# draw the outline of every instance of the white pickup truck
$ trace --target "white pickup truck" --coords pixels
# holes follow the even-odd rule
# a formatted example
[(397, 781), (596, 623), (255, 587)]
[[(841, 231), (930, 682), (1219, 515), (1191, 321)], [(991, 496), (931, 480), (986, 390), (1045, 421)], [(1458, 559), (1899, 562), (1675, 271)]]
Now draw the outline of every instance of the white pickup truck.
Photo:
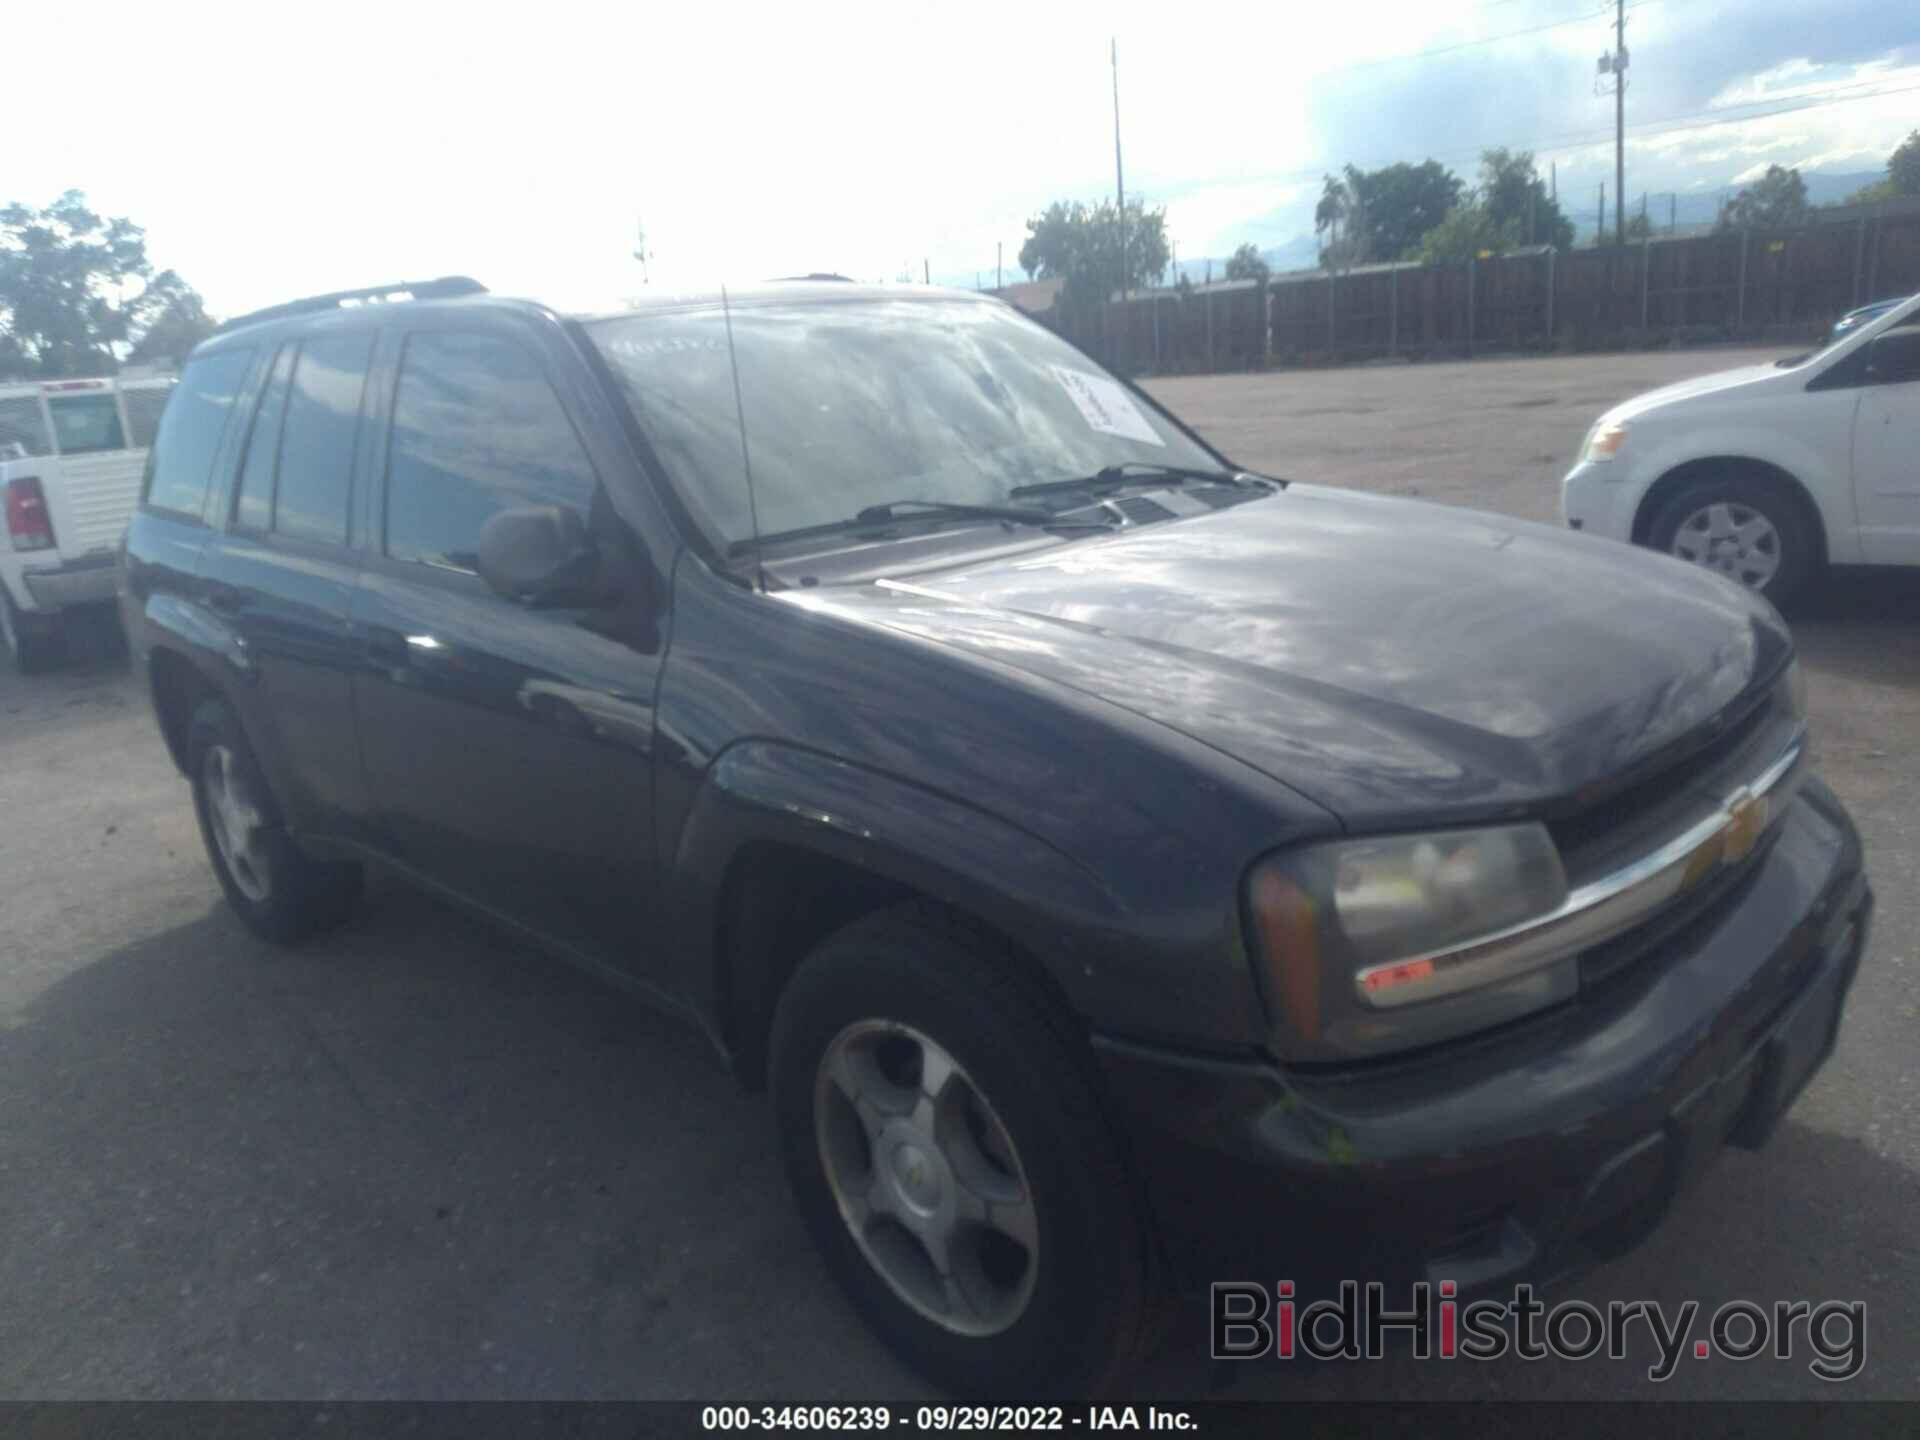
[(172, 377), (123, 378), (0, 384), (0, 502), (4, 503), (6, 539), (0, 546), (0, 648), (20, 671), (42, 669), (62, 654), (65, 617), (76, 608), (113, 603), (117, 580), (116, 548), (138, 500), (147, 452), (173, 382)]

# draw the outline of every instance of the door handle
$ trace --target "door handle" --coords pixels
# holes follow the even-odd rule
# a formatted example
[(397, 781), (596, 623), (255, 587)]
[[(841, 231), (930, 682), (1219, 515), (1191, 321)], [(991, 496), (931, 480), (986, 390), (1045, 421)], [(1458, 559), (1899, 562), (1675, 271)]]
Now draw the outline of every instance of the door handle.
[(366, 647), (369, 655), (383, 665), (402, 666), (414, 664), (424, 659), (446, 658), (446, 647), (429, 633), (406, 633), (384, 626), (370, 626), (367, 631)]
[(370, 627), (367, 638), (367, 650), (370, 658), (383, 665), (403, 666), (411, 662), (411, 654), (405, 639), (399, 632), (385, 627)]

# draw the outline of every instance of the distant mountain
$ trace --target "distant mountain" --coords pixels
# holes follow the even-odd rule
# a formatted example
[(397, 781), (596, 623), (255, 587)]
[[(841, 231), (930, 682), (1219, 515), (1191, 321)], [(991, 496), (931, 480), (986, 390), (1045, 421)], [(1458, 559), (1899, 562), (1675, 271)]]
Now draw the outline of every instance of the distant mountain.
[[(1716, 188), (1703, 188), (1680, 193), (1656, 192), (1646, 197), (1646, 213), (1656, 235), (1666, 232), (1670, 226), (1682, 231), (1710, 228), (1718, 221), (1721, 206), (1744, 187), (1730, 183)], [(1862, 187), (1884, 178), (1884, 171), (1837, 174), (1802, 172), (1810, 204), (1817, 206), (1843, 203)], [(1591, 239), (1596, 223), (1596, 206), (1589, 204), (1583, 208), (1567, 205), (1563, 199), (1563, 210), (1575, 225), (1578, 238)], [(1629, 217), (1640, 213), (1641, 196), (1631, 195)], [(1612, 199), (1608, 196), (1607, 229), (1613, 229)]]
[[(1313, 268), (1318, 265), (1319, 247), (1316, 237), (1310, 233), (1297, 236), (1279, 246), (1262, 249), (1260, 255), (1274, 273)], [(1193, 286), (1205, 283), (1210, 276), (1215, 282), (1226, 279), (1227, 256), (1183, 258), (1169, 272), (1168, 283), (1176, 283), (1183, 274)]]

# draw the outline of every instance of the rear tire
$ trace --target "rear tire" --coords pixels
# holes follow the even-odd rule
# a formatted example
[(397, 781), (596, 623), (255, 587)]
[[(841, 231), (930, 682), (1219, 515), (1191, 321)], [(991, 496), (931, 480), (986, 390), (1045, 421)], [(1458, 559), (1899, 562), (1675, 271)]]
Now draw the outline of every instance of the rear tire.
[(1805, 501), (1786, 484), (1768, 476), (1735, 472), (1690, 481), (1664, 500), (1654, 515), (1646, 539), (1650, 547), (1728, 576), (1753, 589), (1781, 609), (1790, 604), (1818, 574), (1821, 564), (1818, 527)]
[(17, 608), (4, 584), (0, 582), (0, 645), (14, 669), (24, 674), (39, 673), (53, 668), (65, 653), (63, 628), (57, 615), (29, 615)]
[(350, 915), (363, 887), (362, 867), (355, 863), (317, 861), (303, 853), (287, 834), (236, 715), (223, 700), (207, 698), (194, 709), (188, 733), (188, 766), (196, 812), (211, 864), (230, 905), (248, 928), (263, 938), (282, 944), (296, 942), (335, 928)]
[(908, 905), (874, 914), (833, 935), (802, 963), (781, 997), (774, 1016), (769, 1075), (779, 1139), (799, 1209), (835, 1277), (878, 1336), (923, 1374), (962, 1396), (1074, 1398), (1104, 1392), (1126, 1375), (1146, 1344), (1149, 1328), (1145, 1232), (1129, 1179), (1076, 1037), (1011, 955), (932, 906)]

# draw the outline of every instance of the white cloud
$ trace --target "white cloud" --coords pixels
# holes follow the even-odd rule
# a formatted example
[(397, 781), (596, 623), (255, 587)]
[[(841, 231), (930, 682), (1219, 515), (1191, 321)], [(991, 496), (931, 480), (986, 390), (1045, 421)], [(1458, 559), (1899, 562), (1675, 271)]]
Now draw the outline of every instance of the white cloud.
[[(1027, 216), (1055, 197), (1102, 198), (1114, 184), (1108, 34), (1118, 34), (1127, 189), (1168, 205), (1181, 255), (1225, 254), (1242, 238), (1268, 246), (1309, 227), (1318, 173), (1350, 158), (1309, 112), (1310, 80), (1333, 69), (1554, 22), (1561, 12), (1535, 3), (1449, 10), (1402, 0), (1352, 10), (1289, 7), (1198, 18), (1140, 2), (1043, 7), (874, 4), (764, 13), (491, 1), (454, 7), (339, 0), (321, 10), (202, 4), (163, 21), (149, 5), (18, 6), (7, 22), (10, 55), (86, 55), (82, 67), (42, 62), (9, 67), (9, 113), (48, 118), (43, 144), (12, 126), (0, 198), (44, 203), (69, 185), (146, 226), (155, 262), (179, 269), (220, 314), (330, 288), (455, 271), (566, 305), (608, 304), (639, 289), (633, 235), (645, 223), (657, 286), (830, 268), (870, 279), (910, 271), (990, 279), (998, 242), (1011, 276)], [(1676, 138), (1634, 140), (1630, 159), (1646, 180), (1714, 154), (1744, 166), (1767, 154), (1823, 156), (1884, 151), (1911, 125), (1912, 95)], [(1535, 81), (1565, 72), (1575, 90), (1588, 83), (1597, 34), (1578, 24), (1482, 49)], [(1457, 133), (1452, 115), (1406, 117), (1444, 160), (1466, 170), (1481, 143), (1524, 142), (1543, 123), (1516, 103), (1510, 136)], [(1611, 147), (1586, 138), (1552, 155), (1580, 183), (1611, 170)], [(1802, 62), (1741, 81), (1770, 98), (1827, 76)], [(1354, 71), (1390, 114), (1407, 63)], [(1634, 20), (1655, 41), (1662, 9)]]

